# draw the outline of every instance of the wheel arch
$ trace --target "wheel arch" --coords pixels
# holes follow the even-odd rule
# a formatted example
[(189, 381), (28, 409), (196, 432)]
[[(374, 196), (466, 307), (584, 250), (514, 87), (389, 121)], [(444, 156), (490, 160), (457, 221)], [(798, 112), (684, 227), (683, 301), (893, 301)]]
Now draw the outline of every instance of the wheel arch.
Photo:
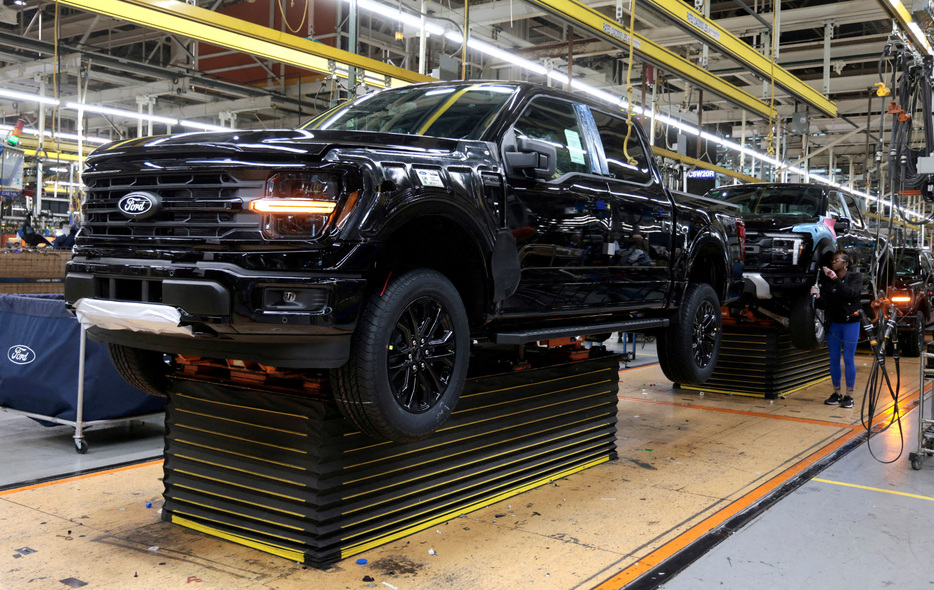
[(380, 237), (381, 246), (369, 283), (373, 289), (379, 289), (392, 274), (416, 268), (429, 268), (440, 272), (451, 281), (461, 296), (472, 328), (480, 324), (488, 310), (488, 304), (492, 296), (492, 282), (489, 261), (493, 246), (482, 235), (479, 229), (464, 223), (449, 211), (434, 206), (399, 218), (397, 222), (388, 223), (384, 226), (393, 230)]
[(687, 280), (688, 284), (704, 283), (710, 285), (713, 289), (721, 303), (727, 300), (730, 294), (730, 281), (731, 265), (729, 244), (723, 236), (713, 231), (707, 231), (695, 242), (689, 261)]

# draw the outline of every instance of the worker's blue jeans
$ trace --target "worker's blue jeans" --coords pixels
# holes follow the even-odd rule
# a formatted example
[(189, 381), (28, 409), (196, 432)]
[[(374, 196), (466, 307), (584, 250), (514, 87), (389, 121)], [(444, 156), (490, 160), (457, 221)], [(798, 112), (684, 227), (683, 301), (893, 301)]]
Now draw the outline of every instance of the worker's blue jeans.
[(850, 390), (854, 389), (856, 376), (855, 355), (859, 335), (860, 323), (855, 321), (850, 323), (830, 323), (826, 338), (829, 351), (829, 366), (832, 383), (835, 389), (839, 389), (841, 382), (841, 375), (840, 358), (842, 353), (845, 372), (846, 388)]

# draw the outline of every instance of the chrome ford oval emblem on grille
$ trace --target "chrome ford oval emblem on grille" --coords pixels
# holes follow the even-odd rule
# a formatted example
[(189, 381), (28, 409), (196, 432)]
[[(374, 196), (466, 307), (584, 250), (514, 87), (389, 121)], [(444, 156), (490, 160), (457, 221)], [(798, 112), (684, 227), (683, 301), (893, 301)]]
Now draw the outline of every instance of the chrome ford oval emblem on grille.
[(136, 191), (127, 194), (120, 199), (117, 206), (119, 211), (125, 216), (132, 219), (145, 219), (153, 216), (158, 213), (161, 208), (161, 199), (158, 195), (148, 192)]

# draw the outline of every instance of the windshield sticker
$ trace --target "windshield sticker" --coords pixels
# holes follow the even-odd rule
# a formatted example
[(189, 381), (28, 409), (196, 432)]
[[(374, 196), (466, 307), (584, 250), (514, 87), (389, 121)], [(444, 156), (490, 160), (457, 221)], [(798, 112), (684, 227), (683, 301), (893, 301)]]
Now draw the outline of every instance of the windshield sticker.
[(584, 152), (580, 140), (580, 136), (576, 131), (565, 129), (564, 133), (565, 133), (569, 153), (572, 163), (579, 164), (585, 164)]
[(440, 174), (437, 170), (433, 170), (417, 169), (416, 172), (422, 185), (425, 186), (440, 187), (444, 187)]

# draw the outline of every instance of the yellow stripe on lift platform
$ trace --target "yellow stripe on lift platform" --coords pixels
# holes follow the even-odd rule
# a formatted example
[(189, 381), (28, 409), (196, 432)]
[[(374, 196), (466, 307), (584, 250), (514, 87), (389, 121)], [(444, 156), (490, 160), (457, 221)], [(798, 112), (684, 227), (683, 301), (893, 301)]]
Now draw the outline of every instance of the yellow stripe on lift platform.
[(341, 553), (341, 558), (343, 559), (436, 525), (466, 513), (485, 507), (527, 491), (609, 461), (609, 457), (603, 457), (547, 476), (529, 483), (506, 490), (472, 504), (447, 512), (413, 525), (408, 526), (393, 533), (355, 545), (344, 548)]
[[(304, 532), (304, 528), (286, 524), (280, 521), (253, 517), (240, 512), (220, 508), (214, 505), (195, 501), (184, 497), (180, 497), (176, 495), (172, 499), (177, 502), (186, 504), (190, 506), (197, 506), (208, 510), (217, 513), (230, 515), (246, 521), (260, 522), (273, 526), (300, 532)], [(260, 531), (251, 529), (248, 527), (232, 524), (228, 526), (233, 526), (261, 534), (267, 534)], [(296, 539), (287, 539), (299, 543), (303, 541)], [(173, 509), (173, 513), (179, 511)]]
[(279, 556), (296, 562), (303, 563), (305, 556), (303, 552), (294, 550), (287, 547), (256, 541), (250, 538), (226, 532), (216, 528), (193, 521), (173, 513), (171, 519), (172, 523), (213, 536)]
[[(297, 470), (306, 471), (302, 466), (277, 461), (273, 461), (265, 458), (247, 454), (234, 452), (229, 450), (197, 443), (184, 439), (176, 438), (175, 441), (180, 444), (221, 453), (228, 455), (250, 459), (270, 464)], [(236, 440), (244, 440), (253, 444), (254, 441), (248, 439), (236, 438)]]
[[(380, 462), (410, 454), (414, 455), (423, 454), (427, 451), (438, 446), (443, 446), (473, 438), (486, 437), (494, 433), (513, 429), (523, 426), (557, 418), (567, 415), (573, 415), (582, 411), (595, 409), (608, 405), (605, 403), (599, 403), (584, 407), (577, 406), (574, 410), (511, 425), (462, 438), (457, 441), (451, 441), (421, 448), (416, 451), (408, 451), (400, 454), (346, 466), (343, 469), (356, 468), (373, 463)], [(526, 413), (531, 410), (526, 411), (500, 415), (499, 418)], [(460, 453), (452, 453), (447, 456), (456, 456), (460, 454), (474, 452), (474, 449)], [(604, 396), (610, 391), (605, 391), (588, 397)], [(406, 464), (405, 469), (422, 464), (420, 463)], [(346, 484), (354, 483), (360, 479), (347, 481)], [(587, 398), (583, 397), (572, 401), (577, 402)], [(589, 421), (590, 418), (579, 420), (576, 422)], [(574, 421), (568, 423), (568, 425), (574, 425)], [(475, 423), (470, 423), (458, 427), (466, 426)], [(524, 438), (524, 434), (516, 438)], [(570, 403), (570, 400), (562, 403)], [(541, 408), (550, 406), (538, 406)], [(611, 412), (615, 415), (615, 409)]]
[[(189, 491), (223, 499), (250, 505), (257, 508), (295, 517), (300, 518), (307, 518), (308, 514), (285, 510), (268, 505), (247, 501), (243, 498), (226, 495), (187, 485), (175, 483), (172, 488), (184, 489)], [(177, 501), (193, 504), (197, 503), (182, 497), (174, 496)]]
[[(485, 472), (503, 469), (505, 465), (519, 461), (529, 461), (531, 457), (536, 457), (544, 453), (537, 453), (528, 458), (505, 463), (499, 466), (491, 466), (484, 469), (480, 469), (476, 473), (446, 480), (437, 484), (414, 491), (411, 493), (422, 493), (435, 487), (444, 486), (449, 486), (454, 482), (470, 477), (474, 477)], [(507, 455), (511, 455), (530, 447), (538, 446), (541, 443), (531, 443), (521, 447), (512, 447), (507, 450), (484, 458), (479, 461), (485, 463), (495, 458)], [(364, 492), (342, 497), (341, 501), (348, 501), (362, 495), (367, 495), (385, 489), (396, 487), (398, 483), (394, 483), (378, 488), (369, 488)], [(558, 449), (565, 448), (572, 446), (580, 447), (590, 440), (604, 436), (601, 434), (585, 440), (544, 452), (550, 454), (554, 454)], [(476, 461), (459, 465), (446, 470), (440, 470), (433, 473), (432, 476), (436, 476), (444, 471), (458, 470), (462, 470), (467, 466), (478, 462)], [(570, 436), (577, 435), (583, 432), (604, 426), (606, 424), (602, 423), (597, 425), (592, 425), (585, 430), (576, 432), (565, 436)], [(357, 509), (344, 512), (344, 514), (349, 514), (370, 508), (373, 506), (369, 505)], [(410, 483), (425, 477), (415, 477), (399, 483)], [(573, 426), (573, 423), (564, 424), (565, 428)], [(390, 473), (403, 470), (401, 468), (387, 472)], [(588, 418), (587, 423), (592, 422), (594, 418)], [(355, 482), (345, 482), (345, 485), (349, 485)], [(401, 496), (397, 496), (392, 499), (395, 500)], [(379, 475), (385, 477), (385, 473)], [(477, 450), (484, 448), (480, 446)]]
[[(685, 389), (697, 391), (701, 391), (741, 396), (762, 398), (763, 394), (737, 392), (733, 390), (723, 390), (699, 386), (693, 386), (681, 385), (681, 389)], [(800, 391), (827, 380), (831, 377), (828, 376), (817, 379), (798, 386), (779, 394), (783, 397)]]
[(258, 488), (247, 486), (223, 479), (211, 477), (185, 470), (179, 469), (172, 469), (173, 473), (187, 475), (197, 479), (210, 481), (256, 492), (261, 492), (267, 495), (275, 496), (281, 498), (291, 501), (300, 502), (305, 502), (306, 500), (300, 497), (292, 496), (271, 491), (264, 488)]
[(304, 483), (298, 481), (275, 477), (265, 474), (237, 468), (227, 464), (220, 463), (198, 459), (194, 457), (186, 455), (175, 454), (174, 457), (201, 464), (209, 465), (258, 477), (297, 486), (304, 487)]
[[(282, 446), (266, 442), (254, 440), (248, 441), (252, 444), (285, 451), (297, 453), (297, 454), (308, 455), (307, 451), (300, 448)], [(203, 428), (191, 426), (186, 424), (176, 424), (177, 427), (188, 430), (207, 434), (224, 438), (237, 438), (220, 431), (215, 431)], [(245, 439), (239, 438), (237, 440), (243, 440)]]

